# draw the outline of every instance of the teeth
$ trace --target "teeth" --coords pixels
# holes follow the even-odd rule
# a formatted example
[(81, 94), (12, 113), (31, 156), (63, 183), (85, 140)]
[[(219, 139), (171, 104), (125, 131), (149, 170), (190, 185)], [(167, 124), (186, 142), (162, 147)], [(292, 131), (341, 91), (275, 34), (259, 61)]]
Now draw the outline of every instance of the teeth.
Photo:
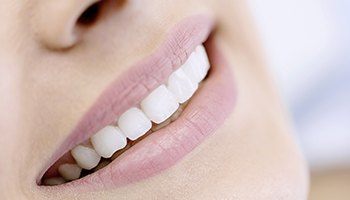
[(125, 135), (127, 137), (132, 140), (135, 140), (140, 137), (146, 133), (151, 129), (152, 125), (151, 121), (147, 118), (147, 117), (140, 109), (133, 107), (121, 115), (118, 120), (118, 125)]
[(198, 87), (198, 83), (194, 80), (193, 81), (187, 76), (182, 68), (179, 68), (179, 69), (172, 73), (169, 78), (168, 81), (168, 85), (167, 87), (172, 94), (174, 94), (174, 95), (179, 103), (183, 103), (190, 99)]
[(101, 158), (100, 155), (98, 155), (94, 149), (80, 145), (79, 145), (70, 151), (73, 157), (77, 163), (81, 168), (89, 170), (97, 166)]
[(197, 45), (196, 51), (195, 51), (198, 57), (198, 58), (200, 61), (202, 67), (200, 68), (202, 69), (201, 76), (201, 80), (203, 80), (204, 79), (206, 75), (209, 70), (210, 66), (209, 60), (204, 46), (203, 45), (199, 45), (198, 47)]
[(207, 55), (203, 46), (201, 45), (196, 48), (196, 51), (192, 53), (188, 59), (181, 68), (185, 71), (186, 75), (188, 75), (193, 82), (194, 80), (197, 84), (203, 80), (207, 73), (209, 68), (209, 63)]
[(166, 120), (168, 118), (176, 111), (179, 106), (179, 105), (172, 93), (164, 86), (166, 85), (162, 85), (157, 88), (144, 99), (141, 103), (141, 107), (144, 112), (154, 123), (159, 124)]
[[(118, 127), (110, 125), (103, 128), (89, 139), (93, 147), (87, 146), (79, 145), (71, 150), (71, 154), (76, 162), (76, 164), (63, 164), (59, 166), (58, 171), (61, 176), (42, 180), (45, 185), (58, 185), (73, 180), (77, 179), (81, 176), (84, 176), (85, 172), (81, 175), (83, 169), (96, 171), (104, 167), (138, 141), (137, 139), (147, 134), (158, 130), (166, 126), (177, 119), (180, 115), (190, 99), (198, 88), (200, 82), (204, 79), (208, 72), (210, 65), (206, 51), (203, 45), (199, 45), (182, 66), (170, 75), (166, 84), (161, 85), (149, 94), (146, 98), (141, 101), (140, 105), (141, 109), (133, 107), (122, 114), (117, 121)], [(101, 157), (109, 159), (103, 159), (101, 162)]]
[(106, 126), (106, 127), (102, 129), (94, 135), (91, 138), (91, 142), (96, 152), (101, 156), (105, 158), (108, 158), (112, 156), (116, 151), (125, 147), (127, 142), (126, 138), (123, 134), (119, 128), (111, 126)]
[(74, 164), (63, 164), (59, 166), (58, 171), (61, 176), (66, 180), (68, 181), (78, 179), (80, 176), (82, 169), (78, 165)]
[(66, 182), (62, 177), (54, 177), (52, 178), (44, 179), (43, 182), (44, 185), (53, 186), (62, 184)]

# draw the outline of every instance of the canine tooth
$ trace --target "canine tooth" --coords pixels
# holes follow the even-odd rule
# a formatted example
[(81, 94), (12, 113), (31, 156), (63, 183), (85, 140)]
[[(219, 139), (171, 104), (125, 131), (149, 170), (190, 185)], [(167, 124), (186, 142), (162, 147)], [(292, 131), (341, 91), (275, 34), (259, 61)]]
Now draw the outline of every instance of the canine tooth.
[(112, 156), (116, 151), (125, 147), (127, 142), (126, 138), (122, 132), (118, 127), (110, 126), (106, 126), (91, 137), (91, 141), (92, 145), (97, 153), (101, 156), (105, 158), (108, 158)]
[(70, 151), (73, 157), (77, 163), (81, 168), (89, 170), (97, 166), (101, 158), (101, 156), (97, 154), (95, 150), (91, 148), (80, 145), (79, 145)]
[(121, 129), (125, 136), (132, 140), (135, 140), (140, 137), (146, 133), (151, 129), (152, 125), (151, 121), (150, 121), (144, 113), (139, 109), (135, 107), (133, 107), (128, 110), (121, 115), (118, 120), (118, 125), (120, 129)]
[(179, 69), (172, 73), (169, 78), (167, 87), (170, 92), (174, 95), (179, 103), (183, 103), (190, 99), (198, 87), (198, 83), (191, 81), (191, 79), (187, 76), (183, 70), (184, 69), (179, 68)]
[(55, 177), (51, 178), (45, 179), (43, 181), (43, 185), (53, 186), (63, 184), (66, 182), (62, 177)]
[(58, 171), (61, 176), (66, 180), (68, 181), (78, 179), (80, 176), (82, 169), (78, 165), (74, 164), (63, 164), (59, 166)]
[(207, 54), (206, 56), (205, 49), (203, 53), (203, 50), (200, 46), (196, 48), (196, 51), (192, 52), (188, 59), (181, 67), (189, 77), (192, 81), (198, 83), (203, 80), (206, 75), (209, 68), (208, 69), (208, 64), (206, 64)]
[(141, 108), (143, 112), (147, 115), (149, 119), (157, 124), (159, 124), (164, 121), (168, 118), (176, 111), (179, 106), (179, 104), (176, 100), (172, 93), (164, 86), (166, 85), (161, 85), (148, 95), (141, 103)]

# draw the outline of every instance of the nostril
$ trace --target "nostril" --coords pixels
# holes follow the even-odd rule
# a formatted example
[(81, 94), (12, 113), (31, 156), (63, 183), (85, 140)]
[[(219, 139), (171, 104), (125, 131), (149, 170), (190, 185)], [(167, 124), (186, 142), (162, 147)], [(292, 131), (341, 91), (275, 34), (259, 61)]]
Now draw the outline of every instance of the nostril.
[(84, 33), (88, 29), (83, 29), (80, 27), (92, 25), (97, 19), (100, 12), (101, 2), (105, 2), (100, 0), (80, 0), (78, 1), (64, 0), (58, 1), (43, 1), (36, 7), (37, 9), (33, 11), (32, 25), (40, 42), (50, 49), (64, 49), (72, 47), (80, 41), (84, 35)]
[(93, 4), (84, 11), (80, 16), (77, 21), (77, 23), (78, 25), (87, 26), (92, 24), (97, 21), (97, 19), (99, 15), (101, 7), (101, 2), (98, 2)]

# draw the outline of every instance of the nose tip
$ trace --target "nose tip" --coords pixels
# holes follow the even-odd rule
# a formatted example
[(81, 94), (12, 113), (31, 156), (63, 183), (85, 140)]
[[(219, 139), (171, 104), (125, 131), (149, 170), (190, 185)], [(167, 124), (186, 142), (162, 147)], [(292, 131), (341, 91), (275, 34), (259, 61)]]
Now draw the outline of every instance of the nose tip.
[(44, 46), (54, 49), (63, 49), (68, 48), (73, 46), (81, 40), (82, 34), (82, 30), (78, 26), (78, 22), (79, 18), (84, 12), (87, 9), (92, 5), (93, 5), (101, 0), (58, 0), (60, 1), (52, 0), (47, 0), (45, 1), (41, 1), (39, 5), (38, 4), (34, 13), (33, 27), (40, 42), (44, 44)]

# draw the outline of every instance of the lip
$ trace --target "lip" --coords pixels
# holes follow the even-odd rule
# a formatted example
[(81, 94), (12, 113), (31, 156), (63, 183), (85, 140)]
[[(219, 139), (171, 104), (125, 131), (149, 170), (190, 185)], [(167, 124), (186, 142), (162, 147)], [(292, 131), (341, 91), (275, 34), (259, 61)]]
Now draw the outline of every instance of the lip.
[(138, 63), (123, 75), (110, 84), (79, 122), (70, 135), (59, 148), (41, 173), (37, 180), (39, 184), (42, 176), (47, 169), (59, 158), (70, 149), (89, 138), (93, 134), (103, 127), (114, 122), (117, 117), (129, 108), (136, 105), (154, 89), (166, 81), (169, 75), (179, 67), (187, 60), (188, 56), (198, 45), (204, 43), (207, 39), (206, 46), (211, 65), (210, 75), (202, 84), (179, 118), (166, 127), (151, 134), (133, 146), (118, 157), (106, 167), (94, 173), (75, 181), (54, 187), (62, 189), (69, 187), (78, 190), (95, 190), (119, 187), (154, 175), (168, 168), (173, 165), (197, 146), (208, 136), (212, 134), (224, 121), (232, 111), (236, 100), (236, 92), (233, 77), (228, 63), (215, 45), (213, 40), (208, 38), (214, 26), (214, 19), (205, 15), (198, 15), (187, 18), (174, 27), (169, 33), (165, 41), (152, 55)]

